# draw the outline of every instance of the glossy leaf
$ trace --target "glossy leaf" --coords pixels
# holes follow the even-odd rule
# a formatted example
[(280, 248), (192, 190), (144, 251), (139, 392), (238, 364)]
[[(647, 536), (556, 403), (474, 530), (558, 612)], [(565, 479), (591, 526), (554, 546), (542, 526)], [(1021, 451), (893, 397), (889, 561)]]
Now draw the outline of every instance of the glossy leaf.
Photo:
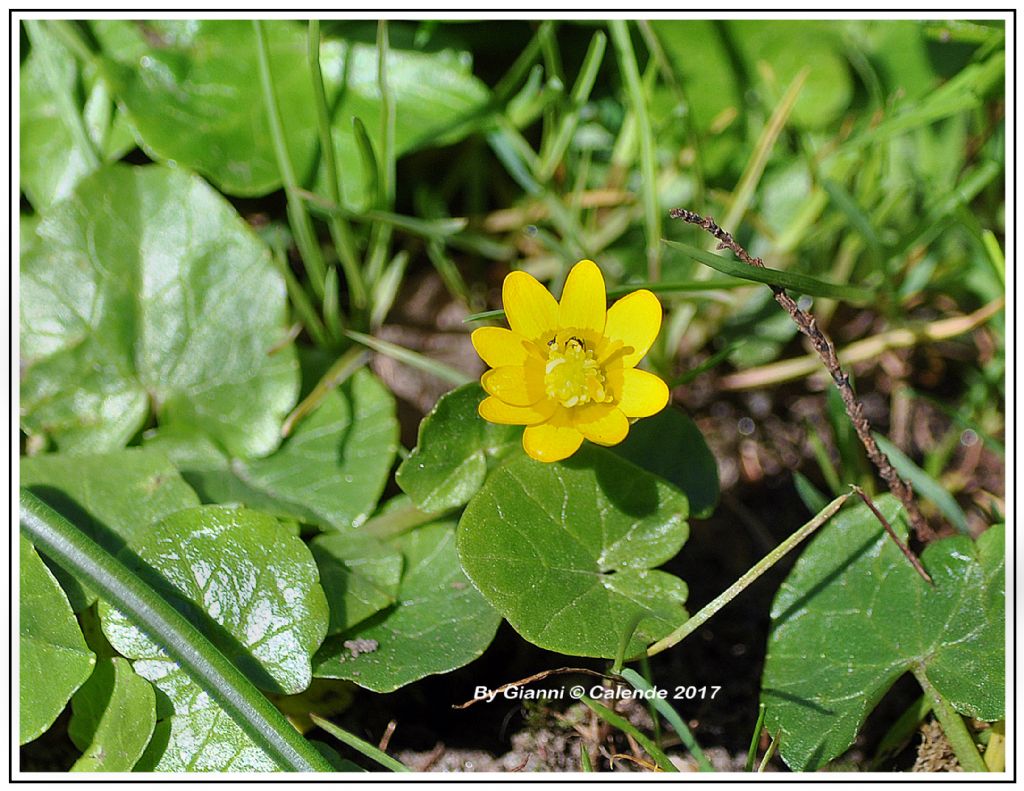
[(318, 677), (349, 679), (359, 685), (378, 692), (388, 692), (429, 675), (451, 671), (468, 663), (480, 656), (493, 639), (501, 618), (468, 581), (459, 564), (453, 522), (439, 522), (418, 528), (394, 540), (391, 544), (403, 554), (404, 570), (395, 605), (351, 630), (328, 640), (317, 654), (315, 672)]
[(718, 503), (719, 489), (717, 463), (699, 429), (692, 419), (679, 409), (670, 407), (651, 417), (638, 421), (632, 426), (626, 440), (611, 448), (614, 452), (645, 470), (664, 479), (678, 487), (687, 497), (690, 514), (695, 518), (707, 518)]
[[(242, 196), (259, 196), (277, 189), (281, 184), (258, 74), (254, 29), (249, 20), (206, 20), (150, 20), (133, 27), (107, 28), (107, 68), (116, 91), (149, 154), (155, 159), (174, 162), (201, 173), (226, 193)], [(265, 21), (271, 68), (281, 114), (285, 121), (288, 153), (300, 178), (311, 169), (316, 150), (316, 130), (312, 83), (306, 59), (306, 32), (304, 26), (289, 20)]]
[(586, 446), (566, 462), (546, 465), (523, 456), (512, 458), (493, 473), (465, 511), (459, 525), (458, 547), (464, 570), (488, 600), (524, 638), (541, 647), (567, 654), (613, 658), (625, 633), (639, 620), (625, 654), (629, 658), (685, 621), (686, 583), (666, 572), (651, 570), (677, 554), (688, 536), (686, 499), (673, 487), (604, 449)]
[(22, 258), (21, 284), (22, 426), (29, 433), (50, 435), (61, 449), (80, 453), (114, 449), (127, 443), (143, 426), (152, 408), (160, 424), (181, 422), (203, 430), (232, 453), (242, 456), (266, 455), (278, 444), (280, 422), (297, 395), (298, 379), (293, 346), (278, 347), (284, 336), (285, 288), (266, 248), (226, 201), (195, 176), (163, 168), (111, 166), (82, 180), (68, 199), (53, 206), (38, 225), (36, 239)]
[(402, 573), (403, 561), (401, 553), (373, 537), (355, 530), (320, 536), (311, 543), (311, 550), (320, 570), (321, 581), (330, 610), (329, 635), (345, 631), (396, 602)]
[(126, 659), (116, 657), (102, 660), (87, 683), (74, 696), (72, 703), (74, 714), (69, 730), (84, 753), (72, 767), (71, 771), (104, 772), (130, 772), (147, 747), (156, 723), (156, 709), (154, 689), (150, 683), (134, 672)]
[[(772, 607), (772, 624), (762, 685), (762, 700), (767, 708), (767, 730), (781, 733), (779, 752), (793, 770), (814, 770), (843, 752), (853, 742), (865, 718), (895, 681), (907, 671), (924, 673), (935, 688), (962, 714), (990, 721), (1004, 717), (1004, 559), (1002, 526), (990, 528), (976, 543), (965, 537), (946, 538), (929, 545), (920, 558), (936, 584), (932, 588), (917, 574), (865, 505), (841, 512), (815, 537), (781, 588)], [(902, 537), (907, 536), (897, 501), (886, 495), (875, 502)]]
[(95, 656), (86, 644), (66, 597), (58, 583), (27, 540), (19, 538), (20, 609), (19, 640), (19, 693), (20, 707), (19, 744), (24, 744), (37, 738), (51, 726), (76, 690), (85, 682), (93, 671)]
[(211, 447), (197, 457), (179, 462), (186, 478), (206, 500), (221, 503), (237, 502), (280, 516), (293, 518), (335, 529), (347, 529), (362, 523), (376, 506), (388, 478), (397, 449), (399, 428), (395, 412), (395, 397), (366, 369), (357, 372), (342, 388), (327, 395), (315, 412), (304, 418), (276, 452), (262, 459), (228, 459)]
[(482, 487), (489, 470), (521, 445), (522, 427), (491, 424), (478, 415), (477, 408), (486, 395), (478, 383), (470, 383), (445, 394), (420, 425), (417, 446), (397, 470), (396, 481), (423, 512), (438, 512), (463, 505)]
[[(272, 692), (295, 694), (308, 687), (311, 679), (310, 659), (326, 633), (328, 613), (315, 564), (304, 543), (284, 530), (273, 517), (252, 510), (204, 506), (181, 511), (167, 518), (123, 550), (120, 557), (186, 616), (258, 686)], [(163, 694), (156, 733), (139, 767), (164, 771), (271, 771), (276, 766), (164, 651), (118, 611), (101, 602), (104, 633), (117, 651), (133, 660), (135, 672), (152, 682)]]
[[(20, 484), (31, 491), (114, 555), (137, 534), (143, 533), (152, 523), (178, 510), (199, 505), (199, 499), (166, 458), (159, 452), (147, 449), (131, 448), (115, 452), (85, 456), (50, 454), (20, 458)], [(95, 596), (59, 566), (52, 569), (67, 594), (74, 610), (79, 612), (95, 600)]]

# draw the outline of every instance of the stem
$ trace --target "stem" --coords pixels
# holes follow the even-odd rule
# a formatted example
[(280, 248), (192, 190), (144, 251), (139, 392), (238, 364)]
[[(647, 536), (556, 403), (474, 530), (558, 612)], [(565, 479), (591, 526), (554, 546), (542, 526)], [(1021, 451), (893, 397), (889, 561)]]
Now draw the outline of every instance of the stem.
[(255, 31), (260, 78), (267, 117), (278, 166), (287, 197), (288, 216), (294, 232), (297, 244), (316, 296), (322, 301), (325, 291), (326, 266), (305, 204), (298, 195), (298, 184), (287, 148), (284, 128), (271, 75), (265, 28), (261, 20), (252, 20)]
[(192, 624), (122, 563), (29, 491), (22, 489), (20, 494), (22, 534), (39, 550), (87, 584), (109, 603), (126, 614), (170, 656), (245, 732), (272, 759), (285, 770), (306, 772), (332, 772), (332, 767), (308, 741), (291, 725), (280, 711)]
[(390, 756), (380, 749), (358, 737), (341, 729), (329, 721), (311, 712), (309, 717), (316, 725), (342, 742), (383, 766), (395, 772), (408, 772), (412, 771), (406, 766)]
[(609, 22), (611, 36), (618, 55), (619, 64), (636, 118), (639, 135), (641, 175), (644, 187), (642, 195), (647, 239), (646, 248), (649, 280), (660, 280), (660, 240), (662, 235), (661, 218), (657, 202), (657, 184), (653, 135), (647, 110), (647, 103), (626, 20), (613, 20)]
[(851, 495), (843, 494), (832, 501), (811, 520), (800, 528), (763, 558), (720, 595), (670, 634), (650, 647), (647, 652), (649, 657), (677, 644), (707, 621), (746, 588), (834, 515)]
[[(852, 387), (849, 377), (842, 369), (834, 344), (820, 329), (813, 315), (801, 309), (796, 302), (781, 286), (770, 285), (777, 303), (787, 311), (798, 328), (809, 340), (832, 378), (841, 397), (848, 416), (868, 456), (894, 496), (903, 504), (919, 541), (926, 544), (937, 536), (927, 523), (916, 503), (911, 486), (901, 478), (872, 435), (870, 424)], [(753, 268), (765, 269), (763, 260), (752, 256), (725, 230), (712, 219), (684, 209), (670, 209), (670, 216), (700, 227), (719, 240), (719, 248), (729, 249), (742, 261)]]
[[(320, 61), (320, 45), (321, 41), (319, 20), (310, 19), (308, 34), (308, 58), (310, 66), (321, 151), (330, 199), (337, 205), (342, 205), (341, 184), (331, 136), (329, 114)], [(331, 216), (327, 223), (342, 266), (354, 306), (360, 310), (366, 305), (366, 287), (360, 270), (351, 228), (342, 216)]]
[(962, 768), (969, 772), (987, 772), (988, 768), (978, 752), (976, 745), (961, 716), (931, 683), (922, 667), (915, 667), (912, 672), (925, 693), (932, 700), (932, 709), (953, 749)]
[(609, 724), (617, 728), (635, 739), (638, 744), (651, 756), (662, 771), (675, 772), (679, 771), (664, 752), (650, 739), (642, 733), (629, 721), (611, 709), (583, 694), (579, 700)]

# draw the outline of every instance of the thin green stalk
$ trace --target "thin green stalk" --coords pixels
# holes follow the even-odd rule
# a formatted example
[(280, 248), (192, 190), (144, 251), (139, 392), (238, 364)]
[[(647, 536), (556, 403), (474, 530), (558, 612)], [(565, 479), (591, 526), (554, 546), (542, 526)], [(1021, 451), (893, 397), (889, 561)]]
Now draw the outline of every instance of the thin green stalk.
[(320, 405), (329, 393), (335, 390), (367, 362), (368, 354), (362, 349), (358, 347), (351, 347), (337, 359), (310, 392), (294, 409), (287, 417), (281, 427), (281, 437), (287, 437), (293, 432), (298, 422), (311, 413)]
[(271, 74), (265, 28), (261, 20), (252, 20), (255, 33), (260, 77), (265, 108), (276, 158), (286, 193), (288, 216), (295, 235), (296, 242), (317, 298), (322, 300), (325, 293), (326, 266), (305, 204), (298, 195), (298, 184), (287, 148), (284, 127)]
[(626, 719), (609, 708), (584, 695), (579, 699), (606, 722), (633, 737), (636, 741), (651, 757), (662, 771), (675, 772), (679, 771), (664, 752), (651, 740)]
[(911, 670), (922, 689), (932, 702), (932, 709), (942, 728), (962, 768), (968, 772), (987, 772), (988, 768), (978, 751), (974, 741), (962, 717), (931, 683), (922, 667), (916, 667)]
[[(716, 771), (708, 759), (688, 726), (667, 700), (659, 697), (652, 697), (648, 700), (673, 728), (683, 743), (696, 761), (701, 772), (712, 772)], [(635, 688), (644, 692), (648, 692), (652, 689), (652, 685), (638, 673), (630, 668), (626, 668), (620, 674)]]
[[(377, 28), (377, 82), (381, 99), (380, 156), (376, 158), (380, 191), (380, 202), (379, 209), (390, 210), (394, 208), (395, 192), (395, 102), (388, 78), (387, 62), (389, 53), (389, 40), (387, 20), (379, 20)], [(372, 231), (367, 265), (368, 281), (373, 289), (382, 274), (392, 235), (391, 225), (375, 225)]]
[(753, 772), (757, 749), (766, 714), (766, 708), (764, 704), (760, 702), (758, 716), (749, 747), (744, 771), (749, 772)]
[(799, 544), (835, 514), (851, 495), (847, 493), (841, 495), (832, 501), (818, 514), (770, 552), (720, 595), (670, 634), (650, 647), (647, 652), (649, 657), (677, 644), (702, 625)]
[(285, 251), (276, 245), (271, 258), (280, 273), (285, 280), (286, 288), (292, 305), (316, 345), (320, 348), (330, 348), (331, 343), (327, 336), (327, 332), (322, 321), (312, 305), (306, 292), (298, 281), (288, 264)]
[(758, 767), (757, 772), (762, 774), (778, 746), (779, 738), (781, 734), (781, 728), (772, 739)]
[(593, 772), (593, 768), (590, 756), (585, 744), (581, 739), (580, 746), (581, 772)]
[(62, 120), (68, 128), (77, 146), (81, 151), (90, 169), (100, 168), (101, 158), (95, 144), (89, 135), (81, 110), (77, 107), (72, 95), (61, 79), (60, 69), (55, 50), (56, 43), (51, 36), (50, 31), (38, 20), (23, 20), (32, 46), (39, 55), (51, 90), (57, 101)]
[(72, 22), (65, 20), (47, 20), (47, 26), (54, 34), (84, 65), (97, 66), (99, 62), (99, 58), (86, 42), (76, 25)]
[(404, 347), (376, 337), (349, 330), (345, 332), (346, 337), (374, 351), (433, 375), (458, 386), (473, 381), (473, 378), (441, 362), (427, 357), (419, 353)]
[(310, 713), (311, 720), (319, 727), (334, 736), (340, 741), (383, 766), (395, 772), (407, 772), (413, 771), (378, 748), (354, 735), (339, 728), (332, 723), (314, 713)]
[(311, 743), (304, 738), (263, 694), (190, 622), (121, 562), (29, 491), (22, 489), (20, 495), (22, 534), (39, 550), (84, 582), (102, 598), (124, 613), (160, 645), (185, 671), (243, 730), (273, 760), (285, 770), (305, 772), (332, 772), (332, 768)]
[[(342, 205), (341, 183), (331, 136), (329, 114), (320, 61), (320, 45), (321, 41), (319, 20), (310, 19), (308, 33), (308, 60), (310, 66), (322, 158), (324, 165), (329, 196), (336, 205)], [(346, 221), (340, 216), (332, 216), (327, 223), (346, 279), (353, 305), (360, 310), (366, 306), (366, 289), (361, 272), (351, 229)]]
[(340, 341), (344, 328), (344, 320), (340, 305), (339, 280), (336, 266), (330, 265), (325, 278), (323, 305), (322, 310), (325, 324), (331, 336), (333, 341)]
[(636, 119), (640, 145), (640, 162), (643, 187), (643, 200), (646, 235), (646, 250), (649, 280), (659, 280), (661, 271), (661, 255), (662, 221), (658, 205), (655, 148), (645, 93), (626, 21), (621, 19), (609, 21), (611, 36), (617, 52), (621, 71)]

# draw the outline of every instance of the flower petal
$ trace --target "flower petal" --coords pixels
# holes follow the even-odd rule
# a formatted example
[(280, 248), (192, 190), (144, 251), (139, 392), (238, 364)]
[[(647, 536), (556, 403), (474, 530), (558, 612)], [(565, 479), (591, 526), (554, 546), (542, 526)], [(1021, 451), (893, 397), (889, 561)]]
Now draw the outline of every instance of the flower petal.
[(573, 424), (583, 435), (587, 439), (598, 444), (608, 446), (618, 444), (626, 438), (629, 428), (629, 421), (617, 405), (610, 404), (588, 404), (573, 411)]
[(524, 407), (512, 406), (491, 395), (478, 405), (478, 412), (484, 419), (493, 423), (509, 425), (535, 425), (550, 419), (558, 404), (550, 399), (543, 400), (532, 406)]
[(531, 344), (520, 335), (504, 328), (494, 327), (483, 327), (472, 331), (471, 340), (473, 345), (479, 355), (489, 367), (496, 368), (507, 366), (520, 366), (524, 364), (530, 352)]
[(595, 343), (604, 333), (607, 300), (603, 275), (595, 263), (589, 260), (582, 260), (573, 267), (567, 278), (559, 305), (558, 322), (559, 329), (573, 329), (592, 335), (591, 341)]
[(545, 398), (544, 363), (538, 358), (530, 357), (523, 366), (504, 366), (485, 372), (481, 378), (481, 384), (486, 392), (513, 406), (530, 406)]
[(512, 331), (531, 341), (546, 343), (555, 332), (558, 320), (558, 304), (550, 293), (532, 276), (525, 272), (515, 271), (506, 276), (503, 285), (502, 297), (504, 309)]
[(609, 342), (620, 341), (632, 350), (626, 352), (622, 358), (622, 365), (627, 368), (632, 368), (642, 359), (657, 336), (660, 329), (662, 318), (662, 307), (656, 296), (648, 290), (638, 290), (615, 302), (608, 310), (604, 335)]
[(527, 454), (538, 461), (553, 462), (567, 458), (577, 451), (583, 441), (583, 435), (572, 426), (568, 411), (563, 408), (555, 412), (550, 421), (526, 428), (523, 435), (523, 447)]
[(669, 397), (669, 391), (665, 382), (653, 374), (639, 369), (627, 369), (622, 372), (621, 394), (619, 398), (618, 407), (628, 418), (648, 417), (658, 412), (667, 405)]

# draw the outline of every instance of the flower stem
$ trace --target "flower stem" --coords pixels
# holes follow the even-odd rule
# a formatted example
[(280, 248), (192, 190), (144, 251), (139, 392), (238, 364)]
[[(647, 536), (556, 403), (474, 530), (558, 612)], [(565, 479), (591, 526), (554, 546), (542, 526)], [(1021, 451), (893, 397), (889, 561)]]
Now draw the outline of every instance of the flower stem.
[(322, 300), (325, 293), (326, 266), (305, 204), (298, 195), (298, 184), (287, 148), (284, 128), (270, 69), (266, 32), (261, 20), (252, 20), (255, 31), (260, 78), (267, 117), (278, 166), (287, 197), (287, 213), (295, 235), (295, 239), (316, 295)]
[(332, 772), (332, 767), (235, 665), (230, 662), (194, 625), (116, 558), (29, 491), (22, 489), (20, 495), (21, 533), (40, 551), (87, 584), (105, 600), (124, 613), (159, 644), (167, 653), (242, 729), (281, 769), (306, 772)]
[(828, 504), (818, 514), (770, 552), (725, 591), (669, 635), (651, 646), (647, 652), (649, 657), (677, 644), (701, 626), (746, 588), (834, 515), (851, 495), (847, 493), (839, 496)]
[(962, 768), (969, 772), (987, 772), (988, 768), (979, 753), (972, 737), (961, 716), (931, 683), (922, 666), (912, 669), (913, 674), (925, 693), (932, 700), (932, 709), (953, 749)]

